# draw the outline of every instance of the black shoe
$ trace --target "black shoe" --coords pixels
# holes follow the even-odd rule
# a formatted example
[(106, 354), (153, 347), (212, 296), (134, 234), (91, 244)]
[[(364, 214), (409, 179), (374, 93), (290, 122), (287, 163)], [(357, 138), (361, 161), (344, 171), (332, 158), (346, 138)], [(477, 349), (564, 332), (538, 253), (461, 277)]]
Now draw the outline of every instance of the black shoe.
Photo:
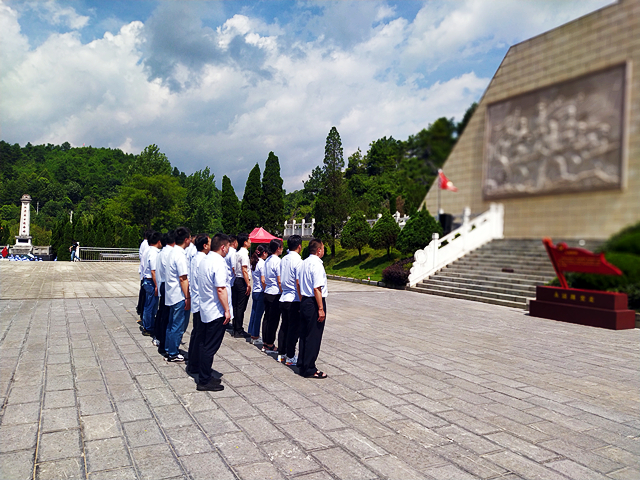
[(141, 332), (143, 336), (153, 336), (153, 333), (141, 327)]
[(198, 384), (197, 386), (197, 390), (200, 391), (220, 391), (224, 390), (224, 386), (220, 383), (219, 382), (217, 383), (213, 381), (215, 379), (211, 379), (213, 380), (204, 385)]
[(244, 332), (240, 331), (235, 331), (237, 332), (233, 332), (232, 336), (234, 337), (232, 338), (243, 338), (245, 337)]

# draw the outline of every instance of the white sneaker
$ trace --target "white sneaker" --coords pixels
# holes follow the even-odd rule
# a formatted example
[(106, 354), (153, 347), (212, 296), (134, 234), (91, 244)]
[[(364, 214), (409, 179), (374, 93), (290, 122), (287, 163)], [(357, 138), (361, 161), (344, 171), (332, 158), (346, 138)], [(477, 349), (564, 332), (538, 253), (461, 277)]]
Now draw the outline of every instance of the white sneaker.
[(252, 339), (251, 342), (252, 344), (257, 345), (263, 344), (262, 338), (260, 337), (256, 339)]
[(156, 338), (153, 338), (152, 342), (154, 346), (158, 346), (160, 345), (160, 341)]
[(297, 363), (297, 359), (298, 359), (297, 355), (292, 358), (286, 357), (286, 359), (285, 364), (289, 366), (296, 365)]
[(178, 355), (165, 357), (165, 361), (172, 363), (181, 363), (185, 361), (185, 359), (183, 355), (181, 354), (176, 354)]

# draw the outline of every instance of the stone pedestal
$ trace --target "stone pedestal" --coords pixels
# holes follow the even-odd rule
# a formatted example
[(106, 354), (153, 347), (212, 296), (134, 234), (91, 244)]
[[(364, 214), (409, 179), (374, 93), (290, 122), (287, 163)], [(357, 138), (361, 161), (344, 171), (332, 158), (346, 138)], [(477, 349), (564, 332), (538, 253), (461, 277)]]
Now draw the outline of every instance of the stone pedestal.
[(530, 301), (529, 312), (531, 316), (556, 320), (583, 325), (617, 330), (635, 328), (635, 312), (628, 309), (628, 298), (626, 294), (622, 293), (595, 291), (590, 290), (566, 289), (556, 287), (536, 286), (536, 300)]

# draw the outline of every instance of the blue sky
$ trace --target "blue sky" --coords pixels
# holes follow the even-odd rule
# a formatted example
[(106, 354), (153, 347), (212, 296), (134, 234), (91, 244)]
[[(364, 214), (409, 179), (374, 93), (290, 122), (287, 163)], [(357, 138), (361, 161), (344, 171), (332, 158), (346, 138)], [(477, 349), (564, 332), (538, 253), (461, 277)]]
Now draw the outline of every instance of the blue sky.
[(611, 0), (477, 0), (296, 2), (292, 1), (191, 1), (187, 2), (102, 0), (98, 1), (0, 1), (0, 137), (11, 143), (63, 143), (118, 148), (135, 154), (155, 142), (174, 164), (187, 173), (209, 166), (218, 180), (228, 174), (237, 192), (242, 192), (248, 173), (257, 161), (262, 168), (270, 150), (279, 156), (286, 190), (299, 189), (311, 170), (322, 162), (325, 139), (332, 125), (340, 131), (346, 158), (359, 147), (365, 153), (370, 142), (385, 135), (404, 140), (441, 116), (460, 118), (468, 106), (481, 96), (510, 46), (609, 4)]

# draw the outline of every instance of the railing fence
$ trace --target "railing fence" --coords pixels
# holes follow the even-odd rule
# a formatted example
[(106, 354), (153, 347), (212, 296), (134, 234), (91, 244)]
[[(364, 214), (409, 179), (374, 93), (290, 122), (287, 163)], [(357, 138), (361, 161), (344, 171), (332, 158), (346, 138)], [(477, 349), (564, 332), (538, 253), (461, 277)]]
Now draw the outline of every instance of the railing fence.
[(79, 255), (80, 261), (97, 262), (139, 262), (139, 253), (137, 248), (113, 248), (91, 247), (81, 247), (79, 249)]

